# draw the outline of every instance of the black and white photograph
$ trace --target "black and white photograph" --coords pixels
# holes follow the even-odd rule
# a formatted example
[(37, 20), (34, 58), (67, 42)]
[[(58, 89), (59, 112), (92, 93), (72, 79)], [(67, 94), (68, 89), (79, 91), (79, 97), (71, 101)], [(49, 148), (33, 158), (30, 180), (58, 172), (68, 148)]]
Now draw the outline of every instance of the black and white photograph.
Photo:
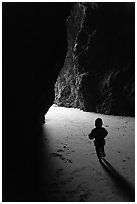
[(2, 1), (2, 8), (2, 202), (135, 202), (135, 2), (94, 2), (90, 1), (74, 2), (10, 2)]

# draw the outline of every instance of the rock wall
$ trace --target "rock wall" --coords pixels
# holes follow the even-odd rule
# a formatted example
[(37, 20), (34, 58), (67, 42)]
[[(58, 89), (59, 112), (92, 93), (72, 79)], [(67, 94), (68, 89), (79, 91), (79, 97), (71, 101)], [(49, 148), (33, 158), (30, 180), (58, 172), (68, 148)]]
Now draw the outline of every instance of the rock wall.
[(51, 201), (48, 192), (50, 184), (48, 170), (53, 168), (46, 158), (46, 146), (45, 139), (43, 142), (42, 132), (43, 134), (42, 125), (44, 116), (54, 101), (54, 85), (59, 74), (60, 70), (63, 65), (67, 50), (67, 44), (66, 21), (70, 12), (71, 3), (47, 2), (43, 3), (33, 2), (2, 2), (2, 14), (3, 48), (2, 53), (3, 61), (3, 104), (2, 133), (2, 202), (41, 202)]
[(123, 115), (134, 115), (134, 103), (135, 99), (134, 88), (135, 64), (134, 54), (135, 46), (134, 48), (135, 38), (135, 3), (106, 3), (75, 3), (72, 8), (70, 15), (66, 22), (68, 45), (68, 49), (63, 68), (61, 70), (55, 85), (55, 103), (60, 106), (79, 108), (86, 111), (92, 111), (106, 114)]

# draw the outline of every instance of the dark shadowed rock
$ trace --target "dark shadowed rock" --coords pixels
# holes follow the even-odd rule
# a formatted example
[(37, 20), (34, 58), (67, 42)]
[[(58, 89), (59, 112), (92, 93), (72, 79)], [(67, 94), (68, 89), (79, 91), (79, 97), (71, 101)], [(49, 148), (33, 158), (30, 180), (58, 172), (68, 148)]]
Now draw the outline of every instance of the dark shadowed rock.
[(68, 43), (68, 49), (64, 65), (55, 84), (55, 103), (60, 106), (80, 108), (86, 111), (93, 111), (107, 114), (122, 115), (134, 115), (134, 89), (135, 61), (134, 57), (135, 29), (134, 31), (135, 23), (135, 7), (134, 3), (114, 3), (75, 3), (71, 11), (71, 13), (66, 23)]
[(50, 166), (46, 157), (46, 148), (42, 139), (42, 124), (44, 121), (44, 116), (54, 101), (54, 86), (60, 70), (63, 65), (67, 50), (67, 36), (65, 24), (70, 11), (71, 3), (26, 3), (4, 2), (2, 11), (3, 17), (3, 102), (3, 138), (2, 143), (3, 147), (2, 162), (3, 171), (2, 200), (8, 202), (19, 202), (50, 201), (49, 196), (47, 191), (50, 185), (49, 178), (49, 169), (53, 167)]

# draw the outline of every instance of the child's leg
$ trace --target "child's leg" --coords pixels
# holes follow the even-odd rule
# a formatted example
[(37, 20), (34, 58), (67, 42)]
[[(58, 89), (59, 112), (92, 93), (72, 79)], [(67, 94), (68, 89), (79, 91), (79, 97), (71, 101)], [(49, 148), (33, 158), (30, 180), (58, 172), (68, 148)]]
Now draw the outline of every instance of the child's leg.
[(104, 144), (101, 148), (101, 153), (102, 157), (105, 157), (106, 156), (104, 148)]
[(101, 150), (99, 146), (95, 146), (97, 156), (100, 161), (101, 159), (101, 151), (99, 150)]

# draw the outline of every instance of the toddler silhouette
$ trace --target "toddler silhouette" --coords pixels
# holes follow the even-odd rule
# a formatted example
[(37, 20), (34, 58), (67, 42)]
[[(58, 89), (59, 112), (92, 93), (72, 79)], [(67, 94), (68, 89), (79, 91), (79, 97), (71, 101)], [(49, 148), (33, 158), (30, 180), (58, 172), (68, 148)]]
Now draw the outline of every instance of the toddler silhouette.
[(101, 162), (101, 158), (106, 156), (104, 148), (105, 144), (105, 139), (103, 139), (107, 136), (108, 132), (103, 126), (102, 128), (103, 122), (101, 118), (97, 118), (95, 121), (95, 126), (97, 126), (93, 129), (92, 130), (90, 134), (89, 135), (89, 139), (93, 140), (94, 139), (95, 139), (94, 142), (95, 147), (97, 156), (99, 160), (99, 162)]

